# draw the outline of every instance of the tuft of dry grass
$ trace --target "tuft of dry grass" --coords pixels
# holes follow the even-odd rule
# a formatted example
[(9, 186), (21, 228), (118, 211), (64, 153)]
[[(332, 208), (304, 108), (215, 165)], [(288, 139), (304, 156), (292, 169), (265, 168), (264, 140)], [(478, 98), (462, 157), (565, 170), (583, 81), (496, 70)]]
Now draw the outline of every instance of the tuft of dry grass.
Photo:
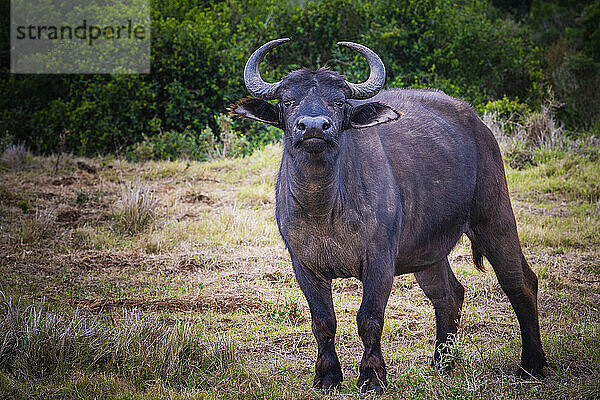
[(549, 150), (560, 146), (565, 139), (563, 126), (555, 117), (555, 110), (559, 108), (562, 104), (558, 103), (551, 90), (548, 90), (546, 101), (542, 105), (539, 111), (531, 113), (525, 120), (524, 126), (519, 129), (518, 134), (522, 137), (524, 142), (530, 147), (541, 147)]
[(227, 335), (208, 338), (197, 325), (189, 321), (161, 319), (158, 315), (142, 313), (136, 310), (124, 310), (116, 316), (106, 314), (95, 316), (76, 310), (71, 316), (50, 311), (44, 306), (24, 306), (0, 293), (0, 369), (14, 376), (29, 379), (61, 376), (77, 369), (100, 372), (105, 371), (115, 374), (138, 387), (160, 380), (169, 385), (191, 385), (199, 387), (216, 384), (222, 376), (230, 375), (240, 364), (234, 344)]
[(510, 122), (500, 117), (499, 113), (495, 111), (491, 112), (485, 111), (482, 116), (482, 120), (484, 123), (490, 130), (496, 139), (502, 149), (506, 148), (507, 146), (511, 144), (512, 140), (507, 133), (507, 126)]
[(29, 244), (36, 243), (49, 237), (56, 231), (56, 219), (53, 211), (49, 209), (37, 210), (33, 216), (24, 218), (21, 224), (19, 232), (18, 232), (21, 242)]
[(18, 144), (12, 144), (7, 147), (4, 151), (0, 157), (0, 160), (10, 168), (13, 170), (21, 170), (25, 165), (30, 155), (29, 151), (23, 143)]
[(123, 231), (131, 234), (135, 234), (140, 232), (154, 221), (157, 215), (158, 200), (149, 186), (138, 182), (128, 182), (122, 189), (121, 198), (116, 206), (115, 215), (118, 227)]

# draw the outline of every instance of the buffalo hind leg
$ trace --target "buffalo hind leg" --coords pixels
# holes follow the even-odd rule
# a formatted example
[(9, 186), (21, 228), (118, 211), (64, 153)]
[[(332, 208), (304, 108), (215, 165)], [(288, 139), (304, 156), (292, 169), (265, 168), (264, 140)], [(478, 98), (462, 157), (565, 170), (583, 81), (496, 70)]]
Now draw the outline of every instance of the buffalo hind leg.
[(528, 378), (532, 375), (536, 377), (543, 377), (543, 367), (547, 364), (540, 337), (539, 320), (537, 302), (538, 280), (536, 276), (525, 259), (520, 246), (513, 214), (509, 204), (507, 211), (505, 208), (504, 218), (497, 218), (494, 223), (489, 223), (484, 226), (472, 226), (472, 230), (468, 233), (473, 245), (474, 254), (479, 252), (486, 257), (492, 266), (501, 287), (509, 299), (519, 322), (522, 340), (521, 368), (517, 373), (524, 378)]
[(394, 274), (393, 266), (390, 256), (389, 260), (370, 260), (363, 271), (362, 277), (363, 285), (363, 295), (361, 305), (357, 314), (358, 332), (364, 346), (364, 352), (360, 365), (357, 386), (362, 392), (371, 391), (381, 394), (387, 384), (386, 375), (386, 369), (381, 349), (381, 339), (383, 328), (385, 310), (392, 287)]
[[(449, 338), (457, 332), (464, 296), (464, 288), (456, 278), (451, 269), (447, 259), (444, 260), (425, 270), (414, 273), (419, 285), (433, 304), (435, 310), (436, 324), (436, 335), (433, 364), (436, 364), (443, 360), (443, 356), (448, 350), (446, 344)], [(441, 365), (448, 370), (452, 368), (452, 364), (445, 364)]]
[(312, 320), (312, 330), (318, 345), (318, 352), (315, 367), (315, 377), (313, 383), (313, 388), (326, 391), (338, 387), (343, 379), (341, 368), (335, 349), (334, 341), (336, 330), (336, 321), (331, 290), (331, 282), (319, 278), (309, 270), (303, 267), (299, 261), (292, 256), (292, 264), (299, 285), (308, 302)]

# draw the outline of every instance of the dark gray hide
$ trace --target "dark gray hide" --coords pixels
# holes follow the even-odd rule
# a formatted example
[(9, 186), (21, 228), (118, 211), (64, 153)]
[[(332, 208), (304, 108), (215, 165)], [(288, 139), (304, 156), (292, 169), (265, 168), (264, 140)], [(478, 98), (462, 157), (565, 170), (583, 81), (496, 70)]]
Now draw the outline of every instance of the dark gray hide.
[(437, 329), (434, 362), (440, 359), (449, 336), (456, 333), (465, 291), (450, 269), (447, 256), (464, 232), (471, 239), (476, 267), (482, 269), (482, 255), (489, 260), (518, 317), (523, 343), (520, 374), (542, 376), (545, 358), (540, 339), (537, 306), (537, 279), (522, 254), (508, 193), (501, 155), (494, 137), (467, 103), (433, 90), (385, 90), (367, 100), (348, 100), (352, 96), (343, 77), (335, 72), (321, 69), (317, 71), (301, 70), (290, 73), (271, 92), (271, 97), (280, 99), (277, 106), (256, 98), (244, 99), (232, 108), (233, 113), (280, 127), (284, 130), (284, 148), (276, 189), (276, 217), (280, 232), (290, 253), (296, 278), (308, 302), (312, 318), (312, 329), (318, 344), (314, 386), (323, 389), (337, 386), (343, 378), (334, 345), (336, 322), (331, 293), (331, 279), (354, 276), (363, 282), (363, 298), (357, 317), (359, 334), (365, 347), (358, 382), (360, 389), (381, 392), (386, 384), (386, 372), (380, 344), (385, 309), (395, 275), (414, 273), (419, 284), (435, 307)]

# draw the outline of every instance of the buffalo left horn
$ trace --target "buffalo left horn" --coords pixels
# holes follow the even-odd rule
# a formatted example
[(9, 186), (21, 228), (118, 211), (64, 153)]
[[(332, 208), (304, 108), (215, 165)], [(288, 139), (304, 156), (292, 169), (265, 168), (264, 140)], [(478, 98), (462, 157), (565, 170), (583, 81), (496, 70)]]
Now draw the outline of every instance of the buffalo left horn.
[(337, 42), (338, 45), (347, 47), (356, 51), (360, 54), (365, 57), (369, 65), (370, 71), (369, 77), (365, 82), (358, 84), (347, 82), (346, 83), (351, 93), (351, 98), (358, 99), (367, 99), (377, 94), (382, 87), (385, 81), (385, 67), (382, 61), (378, 55), (370, 49), (362, 45), (351, 42)]
[(261, 78), (259, 68), (260, 64), (268, 52), (281, 44), (290, 40), (289, 38), (281, 38), (279, 39), (271, 40), (256, 50), (249, 58), (245, 66), (244, 75), (245, 85), (251, 94), (256, 97), (269, 100), (276, 98), (276, 94), (277, 90), (281, 84), (281, 81), (274, 83), (267, 83)]

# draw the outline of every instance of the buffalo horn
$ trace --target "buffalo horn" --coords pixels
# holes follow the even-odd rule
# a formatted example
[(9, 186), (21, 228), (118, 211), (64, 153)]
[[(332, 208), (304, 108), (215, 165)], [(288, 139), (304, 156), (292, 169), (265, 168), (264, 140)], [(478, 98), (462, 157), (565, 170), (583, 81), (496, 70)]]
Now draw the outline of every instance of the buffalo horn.
[(366, 99), (375, 95), (382, 87), (385, 81), (385, 67), (382, 61), (378, 55), (370, 49), (362, 45), (351, 42), (337, 42), (338, 45), (347, 47), (356, 51), (367, 59), (370, 69), (370, 73), (369, 77), (365, 82), (358, 84), (347, 82), (346, 83), (351, 92), (351, 98), (358, 99)]
[(285, 42), (289, 41), (289, 38), (281, 38), (279, 39), (271, 40), (256, 50), (249, 58), (245, 66), (244, 73), (244, 78), (246, 87), (253, 96), (264, 99), (272, 99), (276, 98), (276, 92), (280, 85), (281, 81), (274, 83), (267, 83), (260, 77), (259, 66), (267, 53), (274, 48)]

